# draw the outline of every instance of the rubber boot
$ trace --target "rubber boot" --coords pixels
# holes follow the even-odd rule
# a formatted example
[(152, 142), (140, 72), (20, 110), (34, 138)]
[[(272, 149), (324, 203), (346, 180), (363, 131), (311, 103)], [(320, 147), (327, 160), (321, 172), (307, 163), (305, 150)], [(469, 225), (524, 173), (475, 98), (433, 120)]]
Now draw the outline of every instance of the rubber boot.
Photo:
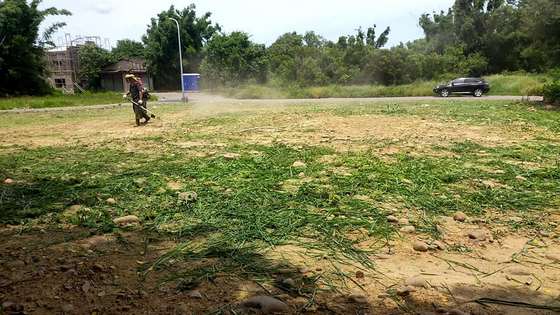
[(140, 124), (141, 126), (140, 119), (136, 118), (136, 120), (135, 118), (136, 126), (140, 126)]

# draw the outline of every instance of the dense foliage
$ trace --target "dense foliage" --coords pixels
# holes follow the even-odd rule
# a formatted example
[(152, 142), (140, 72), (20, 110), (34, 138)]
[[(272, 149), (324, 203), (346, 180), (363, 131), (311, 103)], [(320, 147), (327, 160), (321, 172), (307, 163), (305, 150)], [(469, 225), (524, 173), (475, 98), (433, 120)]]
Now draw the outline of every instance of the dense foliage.
[(80, 78), (87, 83), (87, 88), (90, 89), (97, 90), (101, 88), (101, 72), (104, 67), (116, 60), (114, 56), (108, 51), (92, 43), (87, 43), (79, 48)]
[[(303, 34), (287, 33), (279, 37), (267, 50), (268, 80), (283, 85), (313, 86), (331, 84), (383, 84), (388, 85), (405, 84), (420, 80), (442, 80), (457, 76), (477, 76), (508, 71), (545, 72), (560, 65), (560, 6), (556, 0), (457, 0), (448, 11), (422, 15), (418, 21), (425, 34), (424, 38), (384, 50), (391, 29), (386, 29), (377, 38), (375, 25), (364, 32), (361, 28), (352, 36), (342, 36), (336, 41), (328, 41), (313, 32)], [(217, 62), (209, 57), (203, 70), (206, 77), (213, 78), (212, 72), (219, 68), (236, 68), (226, 64), (228, 60)], [(246, 83), (242, 77), (225, 83), (232, 85)], [(208, 57), (214, 55), (215, 46), (207, 46)], [(228, 54), (220, 47), (220, 54)]]
[(135, 41), (127, 39), (117, 41), (116, 47), (112, 49), (111, 53), (112, 53), (115, 59), (119, 60), (123, 59), (138, 58), (145, 58), (145, 50), (144, 45), (140, 42)]
[(209, 82), (212, 86), (222, 86), (226, 85), (230, 82), (246, 82), (265, 83), (267, 75), (267, 69), (266, 49), (264, 45), (255, 44), (250, 41), (249, 37), (246, 33), (238, 32), (234, 32), (229, 35), (218, 34), (212, 37), (207, 46), (207, 50), (206, 57), (201, 66), (201, 71), (205, 73), (205, 80)]
[(154, 77), (156, 86), (180, 89), (179, 63), (174, 61), (179, 59), (177, 29), (175, 22), (170, 19), (173, 18), (179, 21), (181, 32), (181, 41), (183, 56), (183, 62), (186, 72), (193, 72), (198, 70), (203, 57), (202, 51), (205, 44), (216, 32), (220, 30), (220, 26), (211, 22), (210, 18), (212, 13), (206, 13), (199, 17), (196, 14), (196, 9), (195, 5), (191, 5), (182, 10), (177, 10), (172, 6), (166, 11), (160, 13), (156, 18), (152, 18), (151, 23), (148, 27), (147, 34), (142, 38), (146, 48), (145, 53), (149, 69)]
[(69, 11), (52, 8), (41, 10), (38, 7), (42, 0), (34, 0), (29, 3), (25, 0), (5, 0), (0, 2), (0, 96), (7, 95), (25, 95), (44, 94), (50, 92), (50, 87), (46, 80), (47, 75), (46, 62), (44, 56), (44, 49), (52, 44), (50, 37), (58, 29), (65, 25), (62, 23), (56, 23), (47, 28), (43, 34), (39, 34), (39, 27), (46, 17), (53, 15), (69, 15)]

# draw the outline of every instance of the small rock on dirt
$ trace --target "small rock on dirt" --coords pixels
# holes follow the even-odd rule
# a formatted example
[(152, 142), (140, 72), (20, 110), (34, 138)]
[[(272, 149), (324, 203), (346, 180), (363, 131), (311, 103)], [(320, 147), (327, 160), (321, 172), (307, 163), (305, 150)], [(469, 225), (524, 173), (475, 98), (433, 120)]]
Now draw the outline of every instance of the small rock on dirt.
[(474, 240), (481, 241), (485, 241), (488, 237), (488, 235), (486, 231), (482, 230), (473, 230), (468, 233), (469, 238)]
[(292, 167), (297, 168), (306, 168), (307, 165), (303, 162), (301, 161), (295, 161), (292, 165)]
[(388, 215), (390, 216), (387, 216), (387, 221), (390, 223), (398, 223), (399, 221), (400, 220), (396, 217), (392, 215)]
[(405, 226), (400, 229), (400, 232), (403, 233), (408, 234), (412, 234), (416, 232), (416, 230), (414, 226), (408, 225), (409, 226)]
[(64, 304), (62, 307), (62, 311), (66, 313), (68, 313), (73, 312), (74, 308), (75, 307), (71, 304)]
[(14, 183), (14, 180), (10, 178), (6, 178), (3, 182), (5, 183), (3, 184), (10, 185)]
[(447, 245), (444, 243), (440, 241), (435, 241), (432, 243), (437, 249), (441, 250), (445, 250), (447, 249)]
[(118, 202), (113, 198), (108, 198), (107, 200), (106, 198), (106, 203), (112, 205), (114, 205)]
[(406, 226), (410, 224), (409, 220), (405, 218), (398, 220), (398, 224), (404, 226)]
[(507, 273), (516, 276), (530, 276), (531, 274), (532, 273), (528, 270), (522, 267), (513, 267), (509, 269), (508, 268)]
[(358, 294), (353, 294), (349, 295), (348, 299), (352, 302), (360, 304), (367, 304), (368, 302), (368, 300), (366, 296)]
[(465, 222), (467, 219), (467, 217), (465, 213), (458, 211), (460, 212), (456, 212), (453, 217), (455, 221), (460, 222)]
[(178, 194), (178, 198), (181, 203), (190, 203), (195, 202), (198, 198), (198, 196), (196, 192), (182, 192)]
[(416, 291), (417, 290), (413, 287), (409, 286), (401, 286), (396, 289), (396, 294), (399, 296), (404, 297), (402, 296), (407, 296), (411, 293)]
[(553, 261), (554, 262), (560, 262), (560, 255), (555, 253), (549, 253), (544, 256), (548, 259)]
[(425, 242), (419, 241), (415, 241), (413, 245), (413, 248), (415, 251), (424, 252), (428, 251), (429, 247), (428, 246)]
[(296, 286), (296, 282), (291, 278), (285, 278), (287, 279), (283, 279), (281, 283), (286, 287), (291, 288), (297, 287)]
[(430, 286), (429, 285), (428, 281), (424, 278), (420, 276), (417, 276), (413, 277), (406, 279), (405, 284), (407, 286), (419, 288), (427, 288)]
[(200, 291), (196, 290), (192, 290), (194, 291), (190, 291), (187, 295), (188, 297), (196, 299), (202, 299), (203, 297)]
[(245, 307), (256, 309), (260, 310), (262, 314), (267, 314), (286, 313), (290, 310), (287, 304), (275, 298), (267, 296), (256, 296), (242, 302), (241, 305)]
[(356, 276), (357, 279), (361, 279), (365, 278), (365, 274), (361, 271), (357, 271), (355, 276)]
[(133, 215), (127, 215), (129, 216), (120, 217), (113, 220), (114, 224), (118, 225), (119, 226), (124, 226), (140, 224), (140, 220), (137, 216)]

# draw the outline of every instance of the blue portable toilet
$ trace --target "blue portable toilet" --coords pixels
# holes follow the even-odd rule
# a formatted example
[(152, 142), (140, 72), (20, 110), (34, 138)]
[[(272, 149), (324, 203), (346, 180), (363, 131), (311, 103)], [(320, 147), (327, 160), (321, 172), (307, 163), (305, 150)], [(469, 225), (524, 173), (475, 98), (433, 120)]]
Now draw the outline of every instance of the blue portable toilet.
[(188, 74), (183, 74), (184, 86), (184, 91), (187, 92), (198, 92), (199, 90), (199, 86), (200, 74), (196, 73), (186, 73)]

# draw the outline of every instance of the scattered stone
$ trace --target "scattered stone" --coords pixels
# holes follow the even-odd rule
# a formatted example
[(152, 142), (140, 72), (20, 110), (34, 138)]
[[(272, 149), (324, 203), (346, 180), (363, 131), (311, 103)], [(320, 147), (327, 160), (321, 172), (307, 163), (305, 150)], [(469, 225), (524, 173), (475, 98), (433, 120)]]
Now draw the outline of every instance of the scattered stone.
[(188, 297), (196, 299), (202, 299), (203, 297), (200, 291), (196, 290), (194, 290), (190, 291), (187, 295)]
[(297, 168), (306, 168), (307, 166), (304, 162), (300, 161), (297, 161), (292, 164), (292, 167)]
[(73, 312), (74, 308), (75, 307), (71, 304), (64, 304), (62, 307), (62, 311), (66, 313), (70, 313)]
[(237, 159), (242, 155), (235, 153), (227, 153), (223, 154), (223, 157), (227, 160), (233, 160)]
[(513, 267), (509, 269), (508, 268), (507, 272), (512, 275), (519, 276), (530, 276), (531, 274), (532, 273), (528, 270), (522, 267)]
[(118, 225), (119, 226), (124, 226), (140, 224), (140, 220), (137, 216), (133, 215), (129, 215), (123, 217), (117, 218), (113, 220), (114, 224)]
[(407, 296), (411, 293), (414, 292), (416, 292), (416, 290), (414, 287), (408, 286), (402, 286), (396, 289), (396, 293), (397, 295), (402, 297)]
[(300, 267), (298, 270), (300, 273), (305, 274), (310, 272), (310, 269), (306, 267)]
[(400, 232), (403, 233), (408, 234), (412, 234), (416, 232), (416, 230), (414, 226), (408, 225), (409, 226), (405, 226), (400, 229)]
[(118, 202), (113, 198), (108, 198), (106, 201), (106, 203), (112, 205), (114, 205)]
[(387, 221), (390, 223), (398, 223), (399, 221), (400, 220), (396, 217), (392, 215), (388, 215), (390, 216), (387, 216)]
[(348, 299), (352, 302), (360, 304), (367, 304), (368, 302), (368, 300), (366, 296), (358, 294), (353, 294), (349, 295)]
[(295, 288), (296, 286), (296, 282), (291, 278), (285, 278), (287, 279), (283, 279), (281, 283), (286, 287), (291, 288)]
[(305, 176), (306, 176), (304, 172), (302, 172), (298, 174), (298, 177), (301, 178), (305, 178)]
[(240, 304), (245, 307), (252, 308), (260, 310), (262, 314), (267, 314), (286, 313), (290, 310), (287, 304), (275, 298), (267, 296), (258, 296), (245, 300)]
[(488, 235), (486, 231), (482, 230), (473, 230), (468, 233), (468, 237), (471, 239), (479, 241), (485, 241), (488, 237)]
[(436, 246), (437, 249), (441, 250), (445, 250), (447, 249), (447, 245), (444, 243), (440, 241), (434, 241), (432, 244)]
[(4, 184), (9, 185), (13, 184), (15, 182), (14, 180), (10, 178), (6, 178), (4, 181)]
[(82, 286), (81, 288), (84, 293), (88, 293), (88, 292), (91, 288), (91, 283), (88, 281), (86, 281)]
[(181, 203), (190, 203), (195, 202), (198, 198), (198, 196), (196, 192), (182, 192), (178, 194), (178, 198)]
[(424, 242), (420, 241), (416, 241), (413, 245), (413, 249), (416, 251), (423, 252), (427, 252), (429, 248), (427, 244)]
[(404, 226), (406, 226), (410, 224), (409, 220), (405, 218), (398, 220), (398, 224)]
[(453, 217), (455, 221), (460, 222), (465, 222), (467, 219), (467, 217), (465, 213), (458, 211), (460, 212), (456, 212)]
[(361, 279), (365, 278), (365, 274), (361, 271), (357, 271), (356, 273), (356, 277), (357, 279)]
[(429, 285), (428, 281), (424, 278), (420, 276), (417, 276), (409, 278), (405, 281), (405, 285), (407, 286), (419, 288), (427, 288), (430, 286)]
[(302, 308), (306, 306), (309, 302), (309, 300), (303, 297), (298, 297), (294, 299), (293, 299), (290, 301), (291, 303), (292, 304), (298, 307), (298, 308)]
[(560, 255), (556, 253), (549, 253), (544, 256), (548, 259), (553, 261), (554, 262), (560, 262)]

